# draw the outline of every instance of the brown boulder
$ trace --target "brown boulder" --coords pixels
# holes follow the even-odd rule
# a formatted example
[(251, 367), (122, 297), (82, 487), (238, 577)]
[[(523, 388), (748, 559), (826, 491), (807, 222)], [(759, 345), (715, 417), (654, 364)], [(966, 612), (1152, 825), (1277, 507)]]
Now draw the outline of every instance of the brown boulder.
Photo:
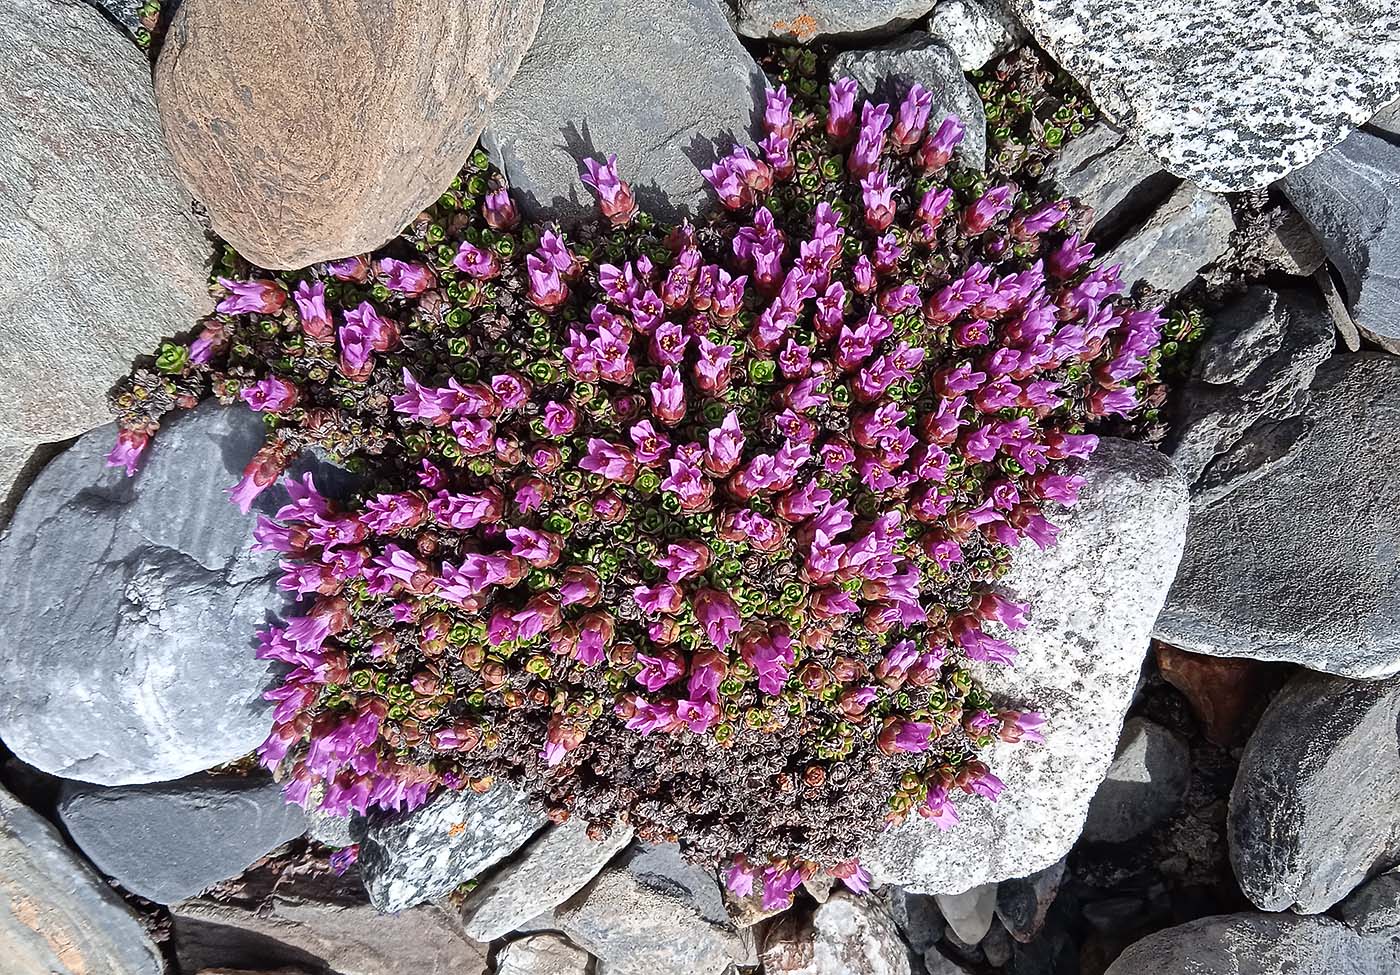
[(543, 0), (394, 0), (378, 3), (330, 0), (315, 4), (270, 0), (232, 4), (216, 0), (184, 0), (175, 15), (157, 64), (155, 82), (162, 124), (182, 180), (208, 208), (213, 228), (250, 260), (267, 268), (290, 268), (367, 251), (384, 243), (442, 193), (475, 145), (488, 108), (514, 74), (537, 29)]
[(1213, 657), (1192, 653), (1161, 643), (1156, 643), (1156, 660), (1163, 678), (1185, 696), (1202, 725), (1202, 730), (1207, 740), (1220, 747), (1231, 747), (1243, 744), (1275, 691), (1280, 687), (1288, 672), (1287, 668), (1250, 659)]

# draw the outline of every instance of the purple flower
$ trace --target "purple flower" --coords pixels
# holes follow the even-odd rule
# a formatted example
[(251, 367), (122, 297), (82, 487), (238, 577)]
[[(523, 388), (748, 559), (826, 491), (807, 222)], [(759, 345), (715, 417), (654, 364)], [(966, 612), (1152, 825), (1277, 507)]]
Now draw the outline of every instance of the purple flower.
[(636, 474), (636, 464), (631, 451), (624, 447), (617, 446), (598, 438), (589, 438), (587, 453), (579, 460), (578, 465), (581, 469), (599, 474), (608, 480), (620, 483), (630, 483)]
[(886, 132), (891, 123), (888, 105), (883, 103), (878, 104), (867, 102), (863, 105), (860, 133), (848, 159), (848, 167), (854, 176), (863, 177), (872, 172), (876, 167), (885, 145)]
[(357, 862), (359, 854), (359, 847), (357, 843), (334, 852), (329, 859), (329, 864), (333, 872), (338, 876), (342, 876)]
[(986, 191), (981, 197), (962, 212), (961, 220), (964, 231), (973, 236), (983, 233), (1001, 216), (1012, 210), (1014, 186), (1004, 184)]
[(568, 298), (569, 291), (555, 265), (531, 253), (526, 259), (528, 282), (528, 295), (531, 302), (544, 311), (554, 311)]
[(546, 404), (543, 413), (542, 422), (545, 429), (551, 436), (560, 437), (565, 436), (573, 432), (577, 425), (578, 415), (575, 409), (565, 404), (551, 401)]
[(628, 183), (620, 179), (616, 168), (617, 158), (615, 154), (609, 154), (602, 165), (592, 158), (584, 159), (585, 171), (580, 180), (594, 190), (598, 197), (600, 210), (613, 226), (623, 226), (629, 223), (637, 213), (637, 208), (632, 190)]
[(298, 397), (298, 388), (293, 384), (277, 376), (269, 376), (240, 391), (240, 396), (254, 412), (282, 413), (296, 404)]
[(1005, 787), (1003, 781), (989, 771), (982, 771), (968, 781), (967, 789), (970, 793), (978, 795), (995, 803)]
[(303, 334), (312, 338), (323, 341), (331, 337), (334, 330), (333, 320), (325, 304), (325, 286), (320, 282), (312, 282), (302, 281), (292, 295), (296, 305)]
[(326, 272), (337, 280), (359, 283), (364, 283), (368, 281), (372, 267), (368, 258), (364, 256), (352, 256), (340, 260), (329, 262), (324, 265)]
[(508, 189), (502, 187), (488, 194), (484, 199), (483, 211), (486, 222), (493, 229), (500, 231), (509, 230), (519, 223), (520, 217), (519, 212), (511, 197)]
[(727, 650), (731, 637), (743, 626), (737, 605), (727, 594), (715, 589), (701, 589), (693, 596), (692, 605), (697, 618), (703, 627), (710, 642), (721, 651)]
[(795, 866), (784, 867), (770, 866), (764, 872), (762, 899), (762, 909), (770, 912), (783, 909), (791, 904), (794, 892), (801, 885), (802, 879), (801, 871)]
[(844, 77), (831, 83), (829, 87), (828, 114), (826, 125), (827, 134), (835, 141), (839, 143), (847, 141), (854, 132), (856, 122), (854, 107), (858, 86), (854, 78)]
[(684, 665), (677, 660), (665, 655), (655, 656), (638, 652), (636, 659), (642, 664), (642, 668), (634, 679), (648, 691), (654, 693), (679, 678), (684, 670)]
[(463, 241), (453, 262), (454, 266), (471, 277), (480, 280), (488, 280), (498, 275), (500, 271), (500, 262), (492, 251), (478, 246), (468, 241)]
[(906, 151), (917, 145), (924, 135), (932, 105), (932, 93), (925, 89), (921, 84), (915, 83), (909, 90), (899, 108), (892, 135), (893, 144), (901, 151)]
[(966, 130), (957, 115), (950, 115), (943, 120), (937, 131), (926, 137), (914, 156), (915, 163), (926, 172), (933, 172), (945, 166), (952, 158), (954, 151), (961, 142)]
[(919, 808), (920, 815), (932, 821), (940, 830), (945, 832), (958, 824), (959, 818), (953, 807), (946, 788), (942, 786), (930, 786), (924, 802)]
[(415, 297), (437, 285), (436, 275), (426, 265), (401, 261), (393, 258), (382, 258), (377, 263), (377, 269), (386, 287), (391, 290), (409, 297)]
[(744, 857), (738, 856), (726, 871), (726, 886), (733, 895), (740, 898), (747, 897), (752, 895), (756, 872), (750, 866)]
[(686, 408), (684, 387), (677, 369), (673, 366), (665, 366), (662, 370), (661, 379), (650, 384), (652, 411), (656, 418), (667, 425), (675, 425), (685, 416)]
[(123, 429), (118, 432), (116, 443), (105, 458), (106, 466), (123, 468), (127, 477), (135, 476), (139, 461), (150, 440), (150, 436), (145, 433)]
[(353, 382), (362, 382), (367, 380), (373, 369), (373, 359), (370, 339), (363, 327), (353, 324), (346, 324), (339, 329), (338, 336), (340, 351), (339, 361), (341, 372)]
[(883, 233), (894, 220), (895, 208), (893, 197), (893, 188), (890, 184), (887, 176), (882, 172), (870, 172), (861, 182), (862, 196), (865, 207), (865, 221), (870, 230), (875, 233)]
[(267, 279), (239, 281), (219, 276), (217, 282), (231, 293), (216, 305), (216, 312), (223, 314), (258, 314), (275, 315), (281, 311), (288, 297), (285, 288), (278, 282)]

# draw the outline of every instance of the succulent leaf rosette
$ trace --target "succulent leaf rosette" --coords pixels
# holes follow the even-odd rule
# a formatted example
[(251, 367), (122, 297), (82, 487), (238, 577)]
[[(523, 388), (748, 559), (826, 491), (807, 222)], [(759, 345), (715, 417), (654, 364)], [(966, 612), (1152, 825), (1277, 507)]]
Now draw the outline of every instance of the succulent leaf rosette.
[(1095, 450), (1087, 424), (1136, 409), (1135, 385), (1159, 343), (1163, 318), (1123, 300), (1116, 269), (1093, 265), (1070, 202), (1034, 203), (1020, 187), (958, 168), (959, 119), (930, 120), (931, 94), (915, 84), (896, 106), (860, 101), (850, 79), (830, 84), (827, 99), (794, 106), (784, 87), (769, 91), (758, 149), (739, 147), (704, 171), (723, 208), (704, 221), (662, 229), (640, 210), (613, 157), (587, 161), (582, 179), (598, 197), (598, 224), (569, 234), (526, 222), (480, 152), (441, 200), (381, 252), (274, 275), (226, 254), (217, 312), (189, 346), (171, 346), (118, 397), (124, 428), (110, 460), (133, 471), (162, 411), (195, 402), (206, 389), (264, 415), (269, 437), (230, 496), (246, 510), (302, 450), (321, 449), (363, 473), (365, 487), (348, 502), (324, 497), (310, 477), (289, 481), (290, 503), (256, 525), (257, 546), (281, 557), (283, 586), (302, 608), (262, 633), (257, 656), (286, 665), (262, 762), (284, 777), (288, 799), (339, 814), (415, 808), (436, 791), (517, 782), (557, 820), (578, 817), (599, 831), (624, 820), (644, 839), (678, 841), (690, 857), (724, 870), (731, 890), (779, 908), (819, 868), (861, 891), (870, 879), (856, 858), (871, 834), (914, 813), (952, 829), (962, 802), (995, 801), (1004, 784), (978, 756), (994, 741), (1042, 740), (1033, 702), (992, 700), (969, 664), (1011, 666), (1029, 610), (996, 586), (1019, 547), (1054, 545), (1056, 511), (1075, 502), (1082, 480), (1067, 463)]

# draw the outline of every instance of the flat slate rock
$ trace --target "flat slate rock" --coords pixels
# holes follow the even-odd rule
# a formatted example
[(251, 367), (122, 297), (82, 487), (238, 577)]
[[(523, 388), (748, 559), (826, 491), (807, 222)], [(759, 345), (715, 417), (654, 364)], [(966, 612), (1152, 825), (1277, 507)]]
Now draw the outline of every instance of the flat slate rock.
[(1151, 0), (1005, 0), (1040, 44), (1088, 89), (1097, 106), (1128, 129), (1173, 172), (1215, 192), (1258, 190), (1316, 158), (1400, 93), (1400, 11), (1391, 0), (1280, 0), (1269, 5)]
[(1161, 641), (1192, 652), (1298, 663), (1315, 670), (1357, 678), (1378, 678), (1400, 671), (1400, 481), (1395, 474), (1400, 448), (1400, 359), (1380, 352), (1333, 356), (1318, 370), (1307, 403), (1296, 418), (1256, 424), (1234, 450), (1214, 461), (1216, 469), (1256, 469), (1251, 478), (1221, 499), (1193, 511), (1182, 566), (1154, 632)]
[(470, 790), (444, 791), (413, 812), (370, 820), (361, 848), (359, 865), (370, 900), (379, 911), (394, 912), (441, 898), (518, 849), (547, 822), (544, 814), (531, 806), (522, 792), (502, 781), (483, 795)]
[(1163, 170), (1160, 161), (1107, 121), (1097, 121), (1080, 135), (1067, 141), (1048, 166), (1044, 178), (1056, 195), (1076, 199), (1093, 210), (1092, 236), (1114, 236), (1149, 218), (1157, 205), (1171, 193), (1178, 181)]
[(734, 0), (740, 34), (754, 38), (772, 38), (805, 43), (819, 37), (843, 39), (890, 35), (910, 26), (934, 8), (936, 0)]
[(1090, 805), (1082, 836), (1085, 841), (1119, 843), (1139, 836), (1176, 811), (1185, 794), (1190, 775), (1190, 753), (1185, 743), (1171, 731), (1143, 718), (1132, 718), (1126, 723), (1114, 760)]
[(3, 969), (9, 975), (163, 975), (163, 958), (131, 908), (88, 866), (67, 847), (56, 828), (0, 788), (0, 944), (4, 951)]
[(265, 777), (246, 778), (202, 775), (168, 783), (110, 787), (70, 784), (62, 791), (57, 813), (74, 842), (101, 871), (135, 894), (164, 905), (192, 896), (215, 883), (239, 875), (256, 860), (306, 831), (306, 817), (300, 806), (286, 803), (280, 785)]
[(1381, 875), (1360, 887), (1338, 905), (1336, 911), (1337, 916), (1353, 930), (1364, 937), (1383, 939), (1400, 939), (1400, 868)]
[(1004, 582), (1008, 593), (1031, 604), (1029, 627), (1008, 637), (1021, 653), (1014, 668), (972, 664), (993, 699), (1042, 711), (1047, 717), (1046, 744), (994, 745), (986, 761), (1007, 786), (997, 803), (959, 796), (954, 802), (962, 823), (945, 833), (917, 815), (878, 836), (860, 857), (879, 883), (894, 883), (922, 893), (958, 893), (973, 885), (1026, 876), (1061, 860), (1078, 838), (1093, 794), (1109, 768), (1148, 647), (1150, 632), (1180, 558), (1188, 508), (1185, 484), (1166, 458), (1145, 446), (1106, 438), (1082, 472), (1088, 480), (1077, 506), (1049, 516), (1062, 528), (1058, 544), (1047, 552), (1021, 550)]
[(583, 158), (617, 154), (619, 174), (633, 185), (640, 206), (661, 219), (703, 212), (716, 203), (700, 172), (739, 143), (751, 147), (757, 140), (766, 84), (761, 71), (731, 30), (716, 0), (552, 0), (546, 5), (537, 34), (514, 79), (492, 108), (483, 142), (504, 171), (515, 196), (528, 213), (574, 224), (593, 218), (597, 211), (593, 194), (579, 180)]
[(1331, 908), (1369, 878), (1400, 862), (1400, 745), (1396, 735), (1400, 713), (1400, 676), (1381, 681), (1357, 681), (1304, 671), (1295, 676), (1270, 703), (1245, 749), (1231, 794), (1228, 828), (1231, 861), (1242, 891), (1261, 910), (1318, 913)]
[(1121, 280), (1128, 289), (1140, 280), (1166, 292), (1179, 291), (1195, 280), (1199, 272), (1218, 261), (1228, 250), (1234, 223), (1231, 209), (1224, 198), (1183, 181), (1145, 221), (1105, 256), (1104, 263), (1121, 265)]

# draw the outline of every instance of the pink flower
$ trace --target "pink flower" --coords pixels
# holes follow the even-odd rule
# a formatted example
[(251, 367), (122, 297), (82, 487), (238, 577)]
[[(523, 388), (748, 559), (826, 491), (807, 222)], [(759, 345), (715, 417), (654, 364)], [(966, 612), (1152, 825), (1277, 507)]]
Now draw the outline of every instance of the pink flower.
[(954, 150), (961, 142), (965, 133), (965, 129), (957, 115), (949, 115), (941, 124), (937, 131), (927, 136), (914, 156), (915, 163), (926, 172), (932, 172), (945, 166), (952, 158)]
[(788, 95), (785, 84), (777, 89), (767, 89), (763, 124), (766, 132), (771, 135), (785, 139), (791, 139), (795, 133), (791, 112), (793, 99)]
[(365, 283), (370, 278), (371, 266), (369, 259), (364, 256), (353, 256), (324, 264), (326, 272), (337, 280), (359, 283)]
[(550, 436), (561, 437), (573, 432), (577, 425), (578, 415), (576, 410), (565, 404), (551, 401), (546, 404), (543, 414), (542, 422), (545, 429)]
[(332, 337), (334, 329), (333, 321), (325, 303), (325, 286), (320, 282), (312, 282), (302, 281), (292, 295), (296, 305), (303, 334), (311, 338), (324, 341)]
[(118, 432), (115, 445), (105, 458), (106, 466), (124, 468), (125, 476), (130, 477), (135, 475), (139, 461), (150, 441), (150, 436), (145, 433), (123, 429)]
[(581, 177), (582, 182), (591, 187), (598, 196), (600, 210), (613, 226), (623, 226), (629, 223), (637, 213), (637, 208), (632, 190), (628, 183), (620, 179), (616, 169), (617, 156), (610, 153), (603, 165), (590, 158), (584, 160), (585, 173)]
[(509, 230), (519, 223), (520, 217), (519, 212), (510, 196), (508, 189), (500, 188), (486, 195), (483, 205), (483, 211), (486, 222), (493, 229), (500, 231)]
[(829, 87), (828, 114), (826, 125), (827, 134), (835, 141), (839, 143), (847, 141), (854, 132), (856, 122), (854, 107), (858, 86), (854, 78), (844, 77), (831, 83)]
[(983, 233), (1001, 216), (1011, 211), (1013, 203), (1012, 196), (1015, 187), (1008, 185), (1001, 185), (987, 191), (981, 197), (962, 212), (961, 219), (963, 228), (968, 234), (973, 236)]
[(370, 339), (362, 326), (347, 324), (339, 329), (338, 336), (340, 349), (339, 362), (341, 372), (352, 382), (364, 382), (369, 378), (374, 366)]
[(898, 115), (892, 134), (892, 141), (898, 150), (905, 151), (917, 145), (924, 135), (932, 105), (932, 93), (925, 89), (921, 84), (915, 83), (908, 91), (898, 110)]
[(717, 476), (723, 476), (731, 472), (738, 464), (741, 458), (745, 440), (736, 411), (730, 410), (719, 426), (710, 430), (707, 436), (708, 446), (706, 454), (706, 467)]
[(742, 856), (737, 856), (726, 872), (726, 886), (731, 893), (740, 898), (751, 896), (756, 875), (756, 871), (751, 867), (746, 859)]
[(471, 277), (480, 280), (488, 280), (498, 275), (500, 271), (500, 264), (495, 254), (468, 241), (463, 241), (453, 262), (454, 266)]
[(632, 452), (626, 447), (617, 446), (598, 438), (590, 438), (588, 442), (588, 452), (578, 461), (578, 466), (584, 470), (599, 474), (608, 480), (619, 483), (630, 483), (636, 475), (636, 463)]
[(874, 171), (885, 144), (886, 132), (891, 123), (888, 104), (875, 104), (867, 101), (863, 106), (860, 132), (857, 141), (848, 158), (848, 167), (852, 174), (858, 177), (863, 177)]
[(661, 379), (650, 384), (652, 411), (655, 417), (667, 425), (675, 425), (685, 416), (686, 408), (684, 387), (677, 369), (673, 366), (667, 366), (662, 369)]
[(881, 172), (871, 172), (861, 182), (862, 194), (865, 207), (865, 222), (873, 233), (882, 233), (892, 224), (895, 214), (895, 207), (893, 199), (893, 190), (885, 173)]
[(526, 259), (528, 282), (528, 294), (530, 301), (546, 312), (556, 310), (568, 298), (569, 290), (563, 281), (556, 267), (531, 253)]
[(712, 343), (704, 334), (697, 336), (697, 359), (695, 367), (696, 385), (703, 391), (713, 396), (722, 395), (728, 388), (730, 381), (730, 369), (735, 349), (732, 345), (720, 345)]
[(437, 285), (437, 278), (433, 271), (425, 265), (401, 261), (393, 258), (382, 258), (377, 263), (377, 269), (386, 286), (391, 290), (409, 297), (415, 297)]
[(681, 699), (676, 702), (676, 717), (686, 725), (693, 734), (706, 734), (719, 720), (722, 714), (716, 704), (709, 700), (698, 700)]
[(700, 589), (693, 598), (692, 604), (697, 618), (705, 629), (707, 637), (716, 648), (722, 651), (726, 650), (732, 637), (742, 626), (742, 620), (737, 606), (727, 594), (715, 589)]
[(282, 413), (296, 404), (298, 397), (298, 389), (296, 385), (277, 376), (269, 376), (240, 391), (240, 396), (254, 412)]
[(635, 678), (646, 690), (653, 693), (660, 690), (680, 677), (684, 670), (684, 665), (672, 656), (666, 655), (655, 656), (642, 653), (638, 653), (636, 657), (643, 667)]
[(791, 904), (794, 892), (802, 883), (802, 872), (795, 866), (784, 867), (770, 866), (764, 872), (762, 903), (763, 910), (772, 912), (785, 908)]
[(384, 317), (368, 302), (361, 302), (356, 308), (345, 313), (346, 325), (360, 328), (372, 350), (381, 352), (389, 351), (398, 339), (398, 327), (396, 323)]
[(239, 281), (219, 276), (216, 281), (231, 293), (218, 303), (215, 310), (222, 314), (258, 314), (275, 315), (281, 311), (287, 299), (287, 292), (280, 283), (267, 279)]
[(1001, 739), (1008, 743), (1015, 743), (1024, 740), (1045, 744), (1045, 738), (1041, 730), (1046, 725), (1046, 718), (1038, 712), (1024, 712), (1010, 710), (999, 713), (1002, 724), (999, 734)]
[(949, 799), (947, 789), (942, 786), (930, 786), (925, 800), (918, 810), (921, 816), (930, 820), (944, 833), (959, 823), (959, 818)]
[(706, 570), (710, 560), (710, 551), (704, 543), (693, 541), (683, 541), (669, 544), (665, 555), (656, 556), (651, 560), (659, 567), (666, 570), (668, 582), (674, 584)]
[(683, 604), (681, 591), (674, 585), (668, 583), (652, 587), (640, 586), (634, 588), (632, 596), (644, 613), (654, 616), (661, 615), (672, 615), (680, 611)]

